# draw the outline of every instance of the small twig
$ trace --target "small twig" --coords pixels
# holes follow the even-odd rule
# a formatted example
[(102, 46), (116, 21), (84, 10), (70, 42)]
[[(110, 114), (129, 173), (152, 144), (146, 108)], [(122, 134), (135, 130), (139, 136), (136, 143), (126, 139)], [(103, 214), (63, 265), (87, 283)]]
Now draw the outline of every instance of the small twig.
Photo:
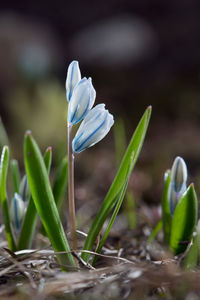
[(90, 264), (86, 262), (74, 251), (72, 251), (72, 255), (77, 259), (81, 266), (85, 267), (86, 269), (90, 269), (95, 270), (95, 268)]

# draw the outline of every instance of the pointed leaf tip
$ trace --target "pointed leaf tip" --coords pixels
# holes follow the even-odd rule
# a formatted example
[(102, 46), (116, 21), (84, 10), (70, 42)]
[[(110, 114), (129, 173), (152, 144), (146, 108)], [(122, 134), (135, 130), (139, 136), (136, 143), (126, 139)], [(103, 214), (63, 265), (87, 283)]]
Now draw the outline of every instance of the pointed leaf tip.
[(32, 135), (32, 134), (31, 130), (27, 130), (25, 134), (25, 136), (29, 136)]

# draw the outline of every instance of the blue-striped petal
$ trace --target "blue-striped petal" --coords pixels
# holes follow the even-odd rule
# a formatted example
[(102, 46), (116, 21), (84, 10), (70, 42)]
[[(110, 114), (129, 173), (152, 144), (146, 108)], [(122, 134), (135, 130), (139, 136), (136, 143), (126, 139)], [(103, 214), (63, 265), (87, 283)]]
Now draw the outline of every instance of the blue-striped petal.
[(66, 93), (67, 101), (69, 102), (71, 99), (73, 92), (74, 88), (81, 79), (81, 73), (79, 68), (79, 64), (78, 61), (72, 61), (69, 66), (68, 68), (66, 82)]
[(176, 157), (172, 166), (171, 173), (171, 182), (169, 188), (169, 205), (171, 214), (173, 215), (174, 211), (179, 200), (182, 196), (184, 192), (185, 192), (187, 188), (186, 184), (187, 180), (187, 168), (184, 160), (180, 157)]
[(106, 136), (112, 126), (114, 122), (113, 117), (108, 111), (109, 110), (105, 110), (105, 106), (104, 104), (100, 104), (95, 107), (91, 110), (88, 113), (82, 122), (74, 138), (72, 143), (72, 147), (74, 152), (79, 153), (88, 148), (94, 145)]
[(68, 107), (68, 122), (71, 124), (75, 124), (81, 121), (92, 107), (94, 103), (96, 95), (96, 93), (94, 87), (93, 87), (91, 79), (83, 78), (75, 87), (70, 101)]
[(24, 203), (20, 195), (16, 193), (15, 193), (13, 198), (12, 199), (10, 209), (10, 218), (13, 225), (16, 230), (19, 231), (21, 227), (22, 222), (24, 217), (25, 207), (24, 208)]

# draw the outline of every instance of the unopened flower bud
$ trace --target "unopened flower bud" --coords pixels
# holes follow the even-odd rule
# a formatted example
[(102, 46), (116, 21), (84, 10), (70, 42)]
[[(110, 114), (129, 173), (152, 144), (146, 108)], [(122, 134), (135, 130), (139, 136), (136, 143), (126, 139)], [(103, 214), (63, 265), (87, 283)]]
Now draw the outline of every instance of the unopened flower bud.
[(66, 93), (67, 101), (69, 102), (72, 96), (74, 88), (76, 85), (81, 79), (81, 73), (79, 68), (79, 64), (78, 61), (72, 61), (69, 66), (68, 68), (66, 82)]
[(70, 124), (75, 124), (82, 120), (83, 119), (94, 104), (96, 96), (96, 92), (92, 84), (91, 78), (87, 79), (88, 78), (83, 78), (75, 87), (68, 106), (68, 120)]
[(171, 173), (171, 182), (169, 190), (169, 197), (170, 211), (172, 215), (174, 212), (174, 210), (180, 198), (186, 190), (187, 174), (187, 168), (184, 160), (180, 157), (176, 157), (172, 166)]
[(87, 148), (92, 146), (94, 145), (105, 137), (114, 123), (114, 120), (112, 115), (105, 108), (105, 104), (99, 104), (89, 111), (88, 113), (82, 122), (74, 138), (72, 143), (72, 147), (74, 152), (79, 153)]
[(24, 217), (25, 208), (24, 207), (24, 202), (19, 194), (15, 193), (13, 198), (12, 199), (10, 209), (10, 218), (13, 225), (16, 230), (19, 231)]

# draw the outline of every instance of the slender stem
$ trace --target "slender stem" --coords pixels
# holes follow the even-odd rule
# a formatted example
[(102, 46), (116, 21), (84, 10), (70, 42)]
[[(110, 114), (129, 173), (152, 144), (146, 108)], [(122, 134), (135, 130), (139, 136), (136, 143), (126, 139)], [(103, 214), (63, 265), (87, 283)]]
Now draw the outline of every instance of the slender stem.
[(72, 245), (73, 250), (77, 250), (76, 229), (75, 208), (74, 191), (74, 155), (72, 149), (72, 125), (68, 123), (68, 190), (69, 210), (70, 229), (71, 233)]

